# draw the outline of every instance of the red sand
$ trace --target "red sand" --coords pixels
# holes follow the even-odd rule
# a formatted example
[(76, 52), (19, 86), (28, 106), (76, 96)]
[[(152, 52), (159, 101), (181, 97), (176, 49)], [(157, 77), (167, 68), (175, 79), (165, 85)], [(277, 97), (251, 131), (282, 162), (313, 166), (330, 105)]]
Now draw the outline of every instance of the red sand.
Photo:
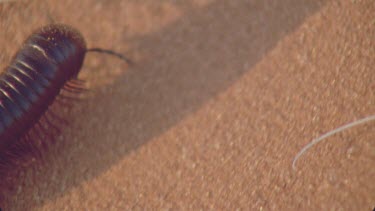
[(291, 167), (293, 158), (303, 146), (319, 135), (346, 123), (375, 113), (375, 5), (373, 0), (339, 1), (294, 0), (276, 1), (269, 0), (141, 1), (128, 0), (118, 1), (68, 0), (51, 2), (35, 1), (22, 2), (18, 1), (0, 3), (0, 68), (4, 68), (21, 43), (33, 30), (54, 20), (72, 25), (82, 32), (89, 46), (109, 48), (123, 53), (135, 60), (136, 65), (130, 68), (123, 62), (109, 56), (95, 54), (87, 55), (81, 76), (88, 81), (88, 86), (92, 91), (85, 102), (76, 104), (75, 109), (66, 117), (72, 124), (64, 130), (57, 145), (45, 153), (47, 163), (23, 169), (12, 190), (2, 190), (6, 195), (1, 206), (4, 210), (154, 210), (162, 209), (185, 210), (233, 210), (238, 208), (244, 210), (372, 210), (375, 206), (375, 137), (374, 122), (351, 129), (332, 137), (311, 149), (299, 161), (295, 172)]

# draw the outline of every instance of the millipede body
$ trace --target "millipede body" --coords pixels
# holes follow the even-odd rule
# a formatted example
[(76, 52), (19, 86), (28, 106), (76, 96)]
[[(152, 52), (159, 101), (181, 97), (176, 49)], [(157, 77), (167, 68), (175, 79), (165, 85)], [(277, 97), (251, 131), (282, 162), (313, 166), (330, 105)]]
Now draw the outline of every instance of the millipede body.
[[(73, 92), (79, 90), (79, 85), (75, 81), (82, 66), (87, 49), (84, 39), (78, 31), (66, 25), (58, 24), (53, 24), (41, 28), (27, 38), (20, 49), (13, 58), (9, 66), (0, 74), (0, 165), (7, 161), (7, 157), (17, 156), (33, 149), (33, 139), (37, 139), (43, 137), (54, 126), (46, 115), (49, 107), (59, 95), (61, 89), (67, 89)], [(43, 118), (43, 125), (41, 122)]]

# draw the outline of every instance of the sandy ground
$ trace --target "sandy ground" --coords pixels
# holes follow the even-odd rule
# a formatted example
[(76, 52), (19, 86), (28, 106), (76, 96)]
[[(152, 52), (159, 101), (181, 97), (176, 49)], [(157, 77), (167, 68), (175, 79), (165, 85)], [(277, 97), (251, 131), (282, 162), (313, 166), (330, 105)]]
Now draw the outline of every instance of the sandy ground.
[(82, 0), (60, 1), (13, 1), (0, 3), (0, 66), (3, 70), (24, 39), (35, 29), (52, 22), (62, 22), (73, 26), (81, 31), (89, 46), (109, 48), (124, 53), (136, 62), (132, 68), (115, 58), (98, 54), (88, 54), (80, 77), (86, 80), (91, 91), (83, 102), (77, 104), (69, 114), (64, 114), (72, 124), (65, 128), (56, 145), (45, 153), (45, 162), (22, 170), (13, 186), (2, 191), (1, 207), (5, 210), (186, 210), (334, 210), (372, 210), (375, 206), (375, 122), (368, 123), (336, 135), (308, 151), (298, 162), (296, 172), (291, 167), (293, 158), (303, 146), (319, 135), (346, 123), (375, 113), (375, 5), (373, 0), (333, 1), (301, 0), (193, 0), (187, 1), (124, 0), (120, 1)]

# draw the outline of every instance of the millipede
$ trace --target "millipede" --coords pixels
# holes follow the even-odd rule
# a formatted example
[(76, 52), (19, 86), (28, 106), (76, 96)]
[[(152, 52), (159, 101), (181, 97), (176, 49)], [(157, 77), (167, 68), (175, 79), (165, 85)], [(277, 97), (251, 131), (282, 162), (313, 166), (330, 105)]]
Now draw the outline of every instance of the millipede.
[[(65, 124), (66, 120), (55, 113), (50, 108), (53, 103), (62, 104), (64, 107), (66, 102), (75, 99), (74, 94), (81, 93), (84, 89), (84, 81), (77, 78), (83, 64), (84, 58), (87, 52), (96, 52), (109, 54), (118, 57), (131, 65), (130, 60), (121, 54), (114, 51), (98, 48), (87, 49), (85, 41), (79, 31), (70, 26), (62, 24), (52, 24), (40, 28), (30, 35), (24, 42), (21, 48), (12, 59), (11, 63), (0, 75), (0, 168), (5, 167), (28, 154), (36, 154), (40, 153), (40, 149), (46, 146), (53, 140), (55, 135), (61, 132), (59, 124)], [(71, 95), (63, 95), (62, 91)]]

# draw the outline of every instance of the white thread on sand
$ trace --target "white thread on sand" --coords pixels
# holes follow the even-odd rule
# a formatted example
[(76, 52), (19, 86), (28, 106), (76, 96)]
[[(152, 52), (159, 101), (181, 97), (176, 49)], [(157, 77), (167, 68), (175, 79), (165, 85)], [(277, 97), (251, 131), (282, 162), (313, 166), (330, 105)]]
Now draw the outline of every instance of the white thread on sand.
[(308, 144), (299, 151), (299, 152), (295, 157), (293, 161), (292, 166), (293, 170), (297, 169), (295, 165), (300, 156), (305, 153), (308, 149), (320, 142), (326, 138), (349, 128), (375, 120), (375, 115), (371, 115), (371, 116), (366, 117), (344, 125), (331, 131), (326, 133), (315, 139)]

